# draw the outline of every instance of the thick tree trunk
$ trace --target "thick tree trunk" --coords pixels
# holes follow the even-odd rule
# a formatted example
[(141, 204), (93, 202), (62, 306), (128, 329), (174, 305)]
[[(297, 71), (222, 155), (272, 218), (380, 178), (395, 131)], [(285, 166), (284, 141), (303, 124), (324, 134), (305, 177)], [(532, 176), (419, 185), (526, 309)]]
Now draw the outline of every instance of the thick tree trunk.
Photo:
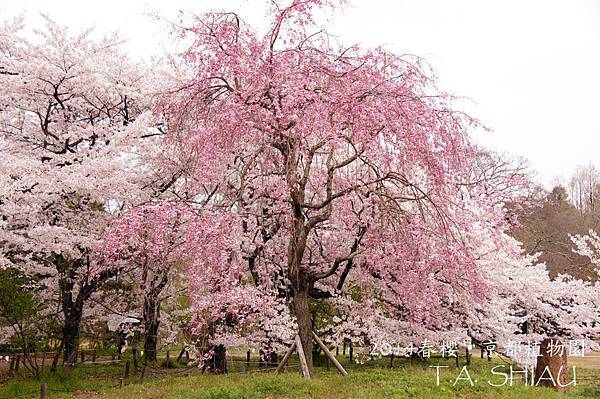
[(65, 319), (63, 327), (63, 360), (67, 363), (77, 363), (77, 354), (80, 338), (80, 325), (83, 312), (83, 303), (76, 303), (65, 313)]
[(212, 356), (206, 362), (202, 372), (206, 369), (210, 372), (214, 374), (220, 374), (227, 373), (226, 354), (226, 349), (224, 345), (220, 344), (221, 345), (215, 345), (210, 348), (213, 352)]
[(311, 378), (314, 374), (313, 363), (313, 350), (312, 327), (312, 321), (308, 301), (308, 287), (301, 283), (301, 287), (294, 292), (294, 310), (298, 325), (298, 331), (307, 363)]
[[(59, 275), (59, 286), (62, 299), (62, 310), (64, 317), (64, 322), (62, 332), (63, 358), (66, 363), (75, 363), (77, 360), (77, 353), (79, 345), (80, 335), (80, 327), (85, 301), (107, 281), (118, 274), (121, 268), (113, 268), (101, 271), (92, 278), (86, 273), (86, 278), (78, 280), (78, 271), (89, 273), (90, 267), (90, 261), (89, 256), (73, 260), (67, 259), (61, 255), (52, 256), (52, 261)], [(74, 289), (77, 284), (79, 289)]]
[(545, 338), (540, 345), (540, 356), (538, 356), (535, 371), (535, 385), (552, 387), (559, 392), (565, 392), (567, 388), (567, 355), (566, 351), (560, 351), (560, 353), (553, 353), (552, 347), (559, 348), (564, 344), (556, 337), (554, 338)]
[(161, 322), (157, 321), (152, 324), (149, 330), (146, 330), (146, 334), (144, 345), (144, 362), (156, 362), (157, 358), (157, 336), (159, 324)]
[(160, 303), (157, 302), (156, 298), (147, 297), (144, 303), (144, 307), (143, 314), (145, 334), (144, 351), (144, 362), (156, 362), (157, 358), (157, 344), (158, 332), (160, 321)]

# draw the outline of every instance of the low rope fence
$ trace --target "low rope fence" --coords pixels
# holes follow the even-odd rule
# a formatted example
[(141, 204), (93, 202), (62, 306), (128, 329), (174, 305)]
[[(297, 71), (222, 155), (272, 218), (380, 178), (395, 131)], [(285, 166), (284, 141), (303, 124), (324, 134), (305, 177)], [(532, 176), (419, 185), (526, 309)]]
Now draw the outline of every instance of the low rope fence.
[[(102, 365), (112, 366), (122, 368), (115, 373), (109, 370), (106, 379), (113, 381), (112, 387), (119, 388), (134, 383), (143, 383), (145, 379), (172, 377), (180, 377), (205, 374), (206, 370), (196, 362), (186, 360), (183, 348), (178, 357), (170, 357), (170, 351), (162, 351), (163, 356), (156, 356), (156, 362), (150, 363), (145, 362), (141, 351), (133, 351), (134, 359), (119, 358), (114, 355), (105, 355), (99, 356), (95, 350), (90, 350), (77, 356), (78, 363), (62, 363), (58, 365), (63, 369), (67, 371), (72, 368)], [(225, 363), (228, 371), (240, 373), (268, 373), (277, 371), (278, 363), (257, 359), (255, 355), (251, 358), (250, 351), (225, 355)], [(11, 396), (0, 396), (0, 399), (34, 398), (38, 397), (45, 399), (49, 393), (62, 393), (73, 392), (73, 390), (57, 389), (50, 387), (46, 383), (42, 383), (39, 389), (16, 393)], [(577, 386), (584, 387), (600, 387), (600, 373), (597, 375), (577, 375)], [(8, 355), (0, 355), (0, 366), (10, 364), (12, 369), (18, 368), (17, 359), (21, 354), (12, 354)], [(56, 352), (39, 352), (29, 355), (37, 359), (51, 359), (58, 354)], [(301, 363), (288, 361), (284, 370), (291, 370), (298, 371)], [(388, 367), (393, 368), (393, 355)], [(350, 352), (349, 364), (352, 364), (352, 352)], [(502, 355), (498, 357), (502, 362), (506, 362)], [(361, 348), (355, 348), (359, 353)], [(42, 366), (46, 360), (42, 360)], [(433, 359), (439, 356), (432, 356)], [(160, 362), (164, 362), (161, 367)]]

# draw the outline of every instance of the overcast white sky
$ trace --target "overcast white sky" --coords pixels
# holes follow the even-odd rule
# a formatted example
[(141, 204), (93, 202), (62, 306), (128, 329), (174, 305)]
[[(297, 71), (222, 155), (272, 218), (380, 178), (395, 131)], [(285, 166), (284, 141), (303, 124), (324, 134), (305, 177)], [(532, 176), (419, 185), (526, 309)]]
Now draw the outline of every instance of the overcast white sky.
[[(492, 148), (528, 158), (539, 175), (541, 182), (548, 186), (558, 177), (568, 178), (577, 165), (593, 162), (600, 166), (600, 0), (478, 0), (351, 0), (348, 8), (332, 16), (328, 30), (339, 36), (344, 43), (382, 44), (399, 52), (424, 56), (436, 69), (442, 87), (456, 94), (469, 97), (474, 101), (465, 105), (468, 111), (483, 121), (494, 132), (475, 135), (477, 140)], [(60, 23), (80, 29), (94, 25), (99, 32), (119, 30), (133, 53), (143, 58), (166, 47), (163, 26), (144, 14), (154, 12), (175, 20), (178, 9), (197, 13), (215, 7), (235, 10), (254, 24), (261, 24), (265, 9), (258, 0), (113, 0), (93, 1), (59, 0), (0, 0), (0, 16), (4, 19), (24, 12), (28, 24), (38, 27), (41, 22), (39, 12), (44, 12)]]

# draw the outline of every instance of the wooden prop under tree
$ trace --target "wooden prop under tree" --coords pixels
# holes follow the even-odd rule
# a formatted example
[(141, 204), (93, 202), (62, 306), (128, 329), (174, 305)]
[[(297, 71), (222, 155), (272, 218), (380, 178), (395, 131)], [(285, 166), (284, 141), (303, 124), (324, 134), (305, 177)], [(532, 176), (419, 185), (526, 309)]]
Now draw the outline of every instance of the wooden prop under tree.
[[(284, 355), (277, 368), (277, 372), (281, 373), (284, 369), (290, 357), (296, 350), (299, 356), (301, 370), (304, 378), (311, 378), (311, 374), (304, 352), (301, 340), (299, 335), (295, 335), (295, 341)], [(322, 350), (327, 358), (334, 364), (337, 369), (343, 376), (349, 375), (343, 367), (316, 334), (312, 331), (312, 338)]]

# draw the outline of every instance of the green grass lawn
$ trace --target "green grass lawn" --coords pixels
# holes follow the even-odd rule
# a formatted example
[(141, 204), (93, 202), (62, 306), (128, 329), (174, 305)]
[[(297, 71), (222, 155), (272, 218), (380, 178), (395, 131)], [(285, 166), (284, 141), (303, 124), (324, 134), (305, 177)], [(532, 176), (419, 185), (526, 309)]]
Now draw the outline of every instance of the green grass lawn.
[[(566, 394), (558, 394), (547, 388), (525, 386), (517, 374), (513, 386), (495, 387), (488, 385), (487, 380), (497, 383), (501, 382), (502, 378), (492, 376), (489, 369), (497, 364), (505, 364), (500, 361), (489, 362), (475, 358), (469, 370), (474, 386), (465, 380), (452, 385), (460, 370), (454, 366), (454, 362), (441, 359), (431, 359), (426, 362), (419, 361), (397, 360), (394, 368), (385, 367), (389, 360), (361, 365), (344, 363), (350, 374), (344, 378), (332, 368), (329, 372), (323, 367), (316, 368), (317, 376), (311, 380), (304, 380), (295, 370), (279, 375), (266, 371), (234, 372), (221, 376), (203, 375), (179, 376), (187, 369), (181, 368), (167, 371), (172, 375), (167, 375), (157, 370), (153, 377), (151, 371), (143, 383), (139, 383), (139, 375), (132, 376), (120, 386), (119, 378), (122, 374), (123, 365), (88, 366), (76, 368), (65, 374), (45, 375), (35, 380), (28, 379), (12, 380), (0, 386), (0, 398), (21, 397), (39, 398), (39, 388), (42, 381), (48, 384), (48, 398), (96, 398), (101, 399), (124, 398), (157, 399), (192, 399), (317, 398), (322, 399), (377, 398), (560, 398), (600, 398), (600, 373), (598, 369), (577, 369), (578, 384)], [(440, 385), (436, 386), (436, 371), (428, 366), (437, 364), (450, 366), (441, 372)]]

